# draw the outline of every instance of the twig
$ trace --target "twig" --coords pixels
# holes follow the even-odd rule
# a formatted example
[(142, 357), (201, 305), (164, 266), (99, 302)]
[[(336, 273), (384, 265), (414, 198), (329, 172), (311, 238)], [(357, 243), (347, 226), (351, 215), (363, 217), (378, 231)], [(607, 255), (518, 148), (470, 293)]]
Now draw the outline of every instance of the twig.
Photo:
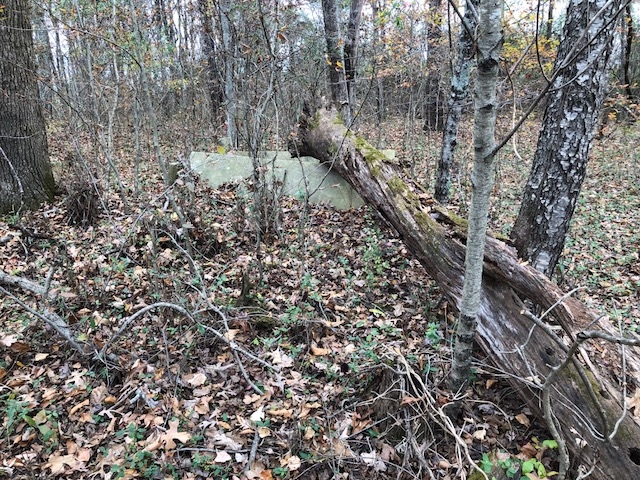
[(66, 322), (59, 316), (55, 313), (45, 309), (44, 312), (39, 312), (33, 309), (13, 294), (0, 286), (0, 292), (6, 295), (27, 311), (42, 320), (50, 326), (72, 346), (76, 350), (84, 356), (89, 356), (85, 349), (73, 336)]
[[(245, 356), (270, 369), (278, 371), (279, 367), (270, 364), (252, 354), (236, 343), (228, 339), (221, 333), (217, 330), (207, 325), (201, 323), (194, 319), (190, 312), (180, 305), (166, 302), (157, 302), (143, 308), (132, 315), (125, 320), (118, 331), (105, 343), (103, 347), (97, 355), (100, 359), (104, 358), (106, 353), (109, 348), (129, 327), (138, 317), (152, 310), (160, 308), (168, 308), (176, 311), (187, 318), (192, 322), (211, 332), (226, 344), (233, 350), (241, 353)], [(214, 311), (219, 309), (214, 307)]]
[(55, 300), (56, 295), (49, 292), (48, 283), (45, 287), (26, 278), (19, 276), (10, 275), (0, 270), (0, 284), (4, 284), (9, 286), (16, 287), (41, 296), (50, 301)]
[(14, 237), (14, 235), (10, 234), (8, 234), (0, 238), (0, 246), (2, 246), (10, 242)]
[(455, 440), (457, 447), (461, 449), (472, 468), (478, 472), (485, 480), (489, 480), (487, 475), (473, 460), (469, 452), (469, 447), (456, 431), (455, 427), (449, 416), (445, 413), (447, 405), (440, 407), (435, 407), (436, 402), (431, 393), (431, 390), (424, 383), (421, 377), (414, 372), (404, 356), (397, 352), (394, 352), (402, 363), (408, 378), (413, 380), (417, 379), (419, 385), (414, 387), (415, 391), (422, 392), (425, 405), (433, 412), (429, 416), (438, 422), (443, 429)]
[[(563, 352), (567, 354), (567, 357), (563, 363), (566, 367), (570, 361), (575, 368), (583, 383), (594, 405), (597, 409), (604, 430), (603, 439), (607, 437), (608, 427), (608, 423), (606, 415), (599, 402), (596, 394), (591, 383), (587, 377), (583, 368), (579, 361), (574, 356), (575, 351), (571, 352), (571, 347), (567, 347), (552, 331), (548, 326), (532, 313), (525, 311), (524, 315), (531, 320), (548, 334), (557, 344)], [(552, 308), (554, 308), (566, 297), (576, 289), (563, 296)], [(580, 349), (583, 358), (590, 363), (585, 351)], [(567, 332), (572, 340), (575, 338), (568, 332)], [(581, 344), (576, 344), (575, 349), (579, 348)], [(551, 310), (547, 310), (543, 315), (545, 315)]]
[[(616, 422), (612, 431), (609, 437), (609, 440), (612, 440), (619, 428), (619, 427), (627, 413), (627, 405), (626, 401), (627, 389), (627, 368), (626, 359), (627, 361), (625, 345), (620, 345), (620, 349), (622, 368), (622, 386), (621, 399), (623, 410), (620, 416)], [(618, 318), (618, 331), (621, 338), (622, 336), (622, 326), (620, 316), (618, 315), (616, 309), (616, 315)]]
[(246, 467), (245, 468), (245, 472), (249, 471), (251, 468), (252, 463), (254, 462), (256, 457), (260, 439), (258, 428), (256, 427), (252, 446)]

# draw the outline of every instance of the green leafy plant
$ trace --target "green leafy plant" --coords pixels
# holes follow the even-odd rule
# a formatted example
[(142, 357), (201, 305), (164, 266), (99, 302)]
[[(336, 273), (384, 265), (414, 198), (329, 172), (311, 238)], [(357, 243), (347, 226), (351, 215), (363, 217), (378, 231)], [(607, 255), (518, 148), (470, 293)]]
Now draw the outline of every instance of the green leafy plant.
[[(552, 471), (547, 471), (543, 463), (537, 458), (533, 458), (523, 461), (520, 459), (509, 455), (503, 458), (493, 459), (489, 454), (484, 453), (479, 463), (481, 470), (486, 473), (491, 473), (496, 465), (502, 469), (506, 477), (510, 479), (525, 480), (531, 480), (532, 478), (541, 479), (549, 478), (558, 474), (558, 472)], [(557, 448), (557, 443), (553, 440), (546, 440), (540, 444), (536, 443), (536, 449), (551, 448)]]

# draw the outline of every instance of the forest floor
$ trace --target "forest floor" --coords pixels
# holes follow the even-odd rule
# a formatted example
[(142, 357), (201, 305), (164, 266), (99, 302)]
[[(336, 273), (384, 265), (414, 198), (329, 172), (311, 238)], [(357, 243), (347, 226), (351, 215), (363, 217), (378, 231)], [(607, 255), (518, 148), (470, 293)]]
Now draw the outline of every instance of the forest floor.
[[(215, 190), (184, 172), (170, 192), (186, 217), (186, 226), (171, 209), (154, 164), (141, 167), (139, 195), (134, 195), (134, 172), (130, 153), (121, 151), (119, 167), (124, 195), (114, 185), (103, 191), (98, 221), (90, 227), (69, 224), (70, 210), (81, 196), (81, 176), (62, 164), (73, 145), (58, 134), (50, 143), (60, 185), (75, 192), (33, 212), (0, 218), (0, 256), (3, 272), (49, 286), (53, 298), (46, 302), (18, 288), (0, 296), (0, 478), (49, 478), (250, 479), (467, 478), (473, 470), (471, 459), (483, 468), (495, 462), (518, 479), (525, 461), (537, 468), (525, 478), (553, 477), (555, 457), (550, 435), (522, 404), (514, 390), (477, 355), (473, 382), (463, 402), (462, 415), (452, 423), (442, 412), (450, 397), (445, 387), (455, 313), (391, 229), (368, 207), (342, 212), (288, 198), (274, 198), (264, 211), (270, 222), (257, 249), (255, 211), (234, 184)], [(590, 166), (557, 280), (567, 289), (582, 287), (577, 296), (632, 331), (640, 328), (640, 162), (638, 129), (612, 125), (594, 144)], [(530, 123), (516, 141), (521, 161), (510, 146), (500, 154), (491, 223), (492, 230), (508, 234), (535, 148), (536, 124)], [(408, 173), (428, 187), (439, 151), (435, 133), (425, 134), (396, 120), (365, 133), (382, 148), (395, 148)], [(81, 355), (36, 316), (53, 311), (70, 324), (80, 340), (101, 348), (106, 344), (116, 362), (107, 364)], [(452, 208), (464, 215), (469, 193), (466, 179), (471, 160), (470, 148), (460, 147), (461, 180), (456, 182)], [(184, 307), (185, 311), (163, 306), (145, 309), (158, 301)], [(471, 144), (462, 134), (460, 145)], [(128, 319), (127, 328), (113, 338)]]

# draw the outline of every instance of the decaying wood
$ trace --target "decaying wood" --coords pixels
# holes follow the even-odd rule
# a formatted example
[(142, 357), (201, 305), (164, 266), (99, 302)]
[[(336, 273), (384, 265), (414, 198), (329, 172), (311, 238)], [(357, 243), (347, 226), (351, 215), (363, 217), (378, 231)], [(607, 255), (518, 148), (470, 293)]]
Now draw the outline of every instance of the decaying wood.
[[(486, 245), (482, 300), (479, 313), (477, 341), (495, 367), (506, 373), (515, 389), (541, 419), (541, 386), (553, 367), (562, 363), (566, 357), (566, 347), (559, 342), (560, 336), (567, 343), (582, 330), (598, 327), (609, 333), (616, 333), (606, 319), (598, 319), (584, 304), (572, 298), (565, 298), (565, 293), (542, 274), (529, 266), (519, 262), (514, 249), (493, 237), (488, 237)], [(312, 156), (327, 164), (331, 164), (399, 233), (407, 247), (451, 300), (459, 305), (463, 281), (466, 227), (463, 221), (434, 202), (423, 202), (401, 178), (398, 167), (365, 141), (346, 129), (333, 112), (320, 111), (317, 115), (302, 117), (297, 131), (291, 135), (290, 151), (295, 154)], [(589, 479), (613, 479), (640, 478), (640, 424), (624, 407), (623, 389), (610, 380), (611, 375), (602, 367), (583, 375), (591, 385), (591, 393), (579, 374), (575, 363), (562, 371), (550, 391), (553, 414), (570, 451), (574, 467), (596, 465)], [(553, 319), (563, 327), (565, 334), (558, 335), (550, 329), (543, 329), (533, 323), (525, 305), (526, 300), (545, 309), (553, 308)], [(637, 352), (627, 348), (628, 375), (636, 377), (640, 370)], [(620, 418), (617, 433), (611, 441), (606, 440)], [(616, 350), (617, 345), (608, 345), (609, 350)]]

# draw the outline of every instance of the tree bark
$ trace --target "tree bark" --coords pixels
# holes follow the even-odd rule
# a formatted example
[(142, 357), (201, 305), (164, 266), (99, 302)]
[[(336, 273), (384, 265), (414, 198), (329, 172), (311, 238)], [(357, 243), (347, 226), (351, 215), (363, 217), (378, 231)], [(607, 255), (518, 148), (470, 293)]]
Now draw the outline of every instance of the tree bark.
[(585, 175), (589, 151), (596, 129), (600, 110), (605, 98), (608, 86), (609, 65), (616, 24), (613, 20), (620, 11), (622, 0), (584, 0), (569, 2), (566, 21), (554, 69), (561, 72), (555, 77), (545, 112), (531, 171), (524, 192), (521, 207), (512, 232), (512, 238), (521, 257), (530, 261), (535, 268), (551, 276), (561, 255), (571, 220)]
[(233, 25), (231, 16), (232, 14), (233, 4), (229, 0), (221, 0), (217, 2), (224, 53), (224, 90), (225, 106), (227, 122), (227, 134), (231, 148), (238, 147), (238, 129), (236, 124), (237, 116), (237, 101), (235, 91), (235, 75), (236, 43), (232, 29)]
[(499, 55), (502, 50), (502, 1), (493, 1), (480, 3), (478, 30), (477, 77), (475, 82), (474, 115), (474, 165), (472, 175), (472, 197), (469, 211), (463, 287), (459, 317), (455, 333), (450, 385), (453, 391), (463, 390), (469, 380), (478, 313), (481, 295), (483, 263), (491, 191), (494, 183), (494, 165), (495, 129), (497, 109), (497, 98), (496, 94), (499, 65)]
[(358, 53), (359, 33), (361, 17), (364, 0), (351, 0), (350, 5), (350, 12), (347, 31), (347, 38), (344, 47), (344, 56), (345, 74), (349, 115), (350, 119), (354, 119), (356, 114), (356, 82)]
[(546, 29), (545, 36), (547, 40), (551, 40), (553, 33), (554, 10), (554, 0), (549, 0), (548, 12), (546, 22)]
[(629, 74), (631, 62), (630, 62), (634, 36), (635, 36), (635, 32), (634, 23), (631, 11), (631, 6), (629, 3), (625, 9), (626, 38), (625, 40), (623, 64), (623, 78), (625, 93), (629, 102), (633, 102), (634, 98), (631, 82), (630, 74)]
[(435, 188), (435, 199), (443, 204), (448, 203), (451, 189), (451, 176), (454, 163), (454, 154), (457, 143), (458, 128), (462, 115), (463, 105), (468, 95), (468, 91), (472, 61), (474, 53), (474, 40), (472, 36), (477, 23), (473, 10), (477, 8), (479, 0), (469, 0), (469, 4), (465, 8), (458, 43), (458, 51), (452, 74), (447, 117), (443, 133), (442, 148), (437, 170), (437, 176)]
[(386, 116), (385, 94), (384, 83), (384, 78), (379, 71), (385, 64), (385, 41), (384, 30), (381, 24), (380, 14), (384, 7), (384, 0), (380, 1), (372, 1), (371, 5), (373, 16), (373, 44), (372, 67), (375, 78), (376, 92), (376, 113), (378, 124), (382, 123)]
[(327, 54), (328, 74), (333, 105), (340, 111), (343, 120), (348, 126), (351, 123), (348, 94), (346, 82), (344, 59), (341, 47), (342, 40), (339, 27), (338, 18), (338, 12), (336, 0), (322, 0), (323, 15), (325, 35), (327, 47)]
[(24, 207), (32, 207), (53, 198), (55, 191), (54, 179), (49, 161), (45, 122), (42, 112), (36, 79), (33, 42), (29, 14), (29, 0), (8, 0), (4, 5), (4, 9), (0, 16), (0, 214), (19, 210)]
[[(434, 201), (422, 201), (400, 177), (397, 167), (389, 162), (386, 157), (361, 138), (348, 131), (337, 119), (335, 113), (321, 112), (314, 117), (302, 116), (298, 131), (291, 136), (290, 151), (295, 154), (314, 156), (324, 163), (331, 164), (399, 233), (408, 249), (418, 259), (447, 296), (460, 308), (464, 268), (466, 229), (464, 220), (450, 213)], [(562, 299), (564, 293), (540, 272), (519, 262), (514, 250), (490, 235), (486, 240), (483, 283), (478, 316), (477, 341), (494, 365), (509, 378), (515, 389), (534, 412), (541, 416), (540, 387), (553, 367), (564, 360), (566, 349), (560, 346), (561, 341), (552, 330), (535, 326), (527, 315), (524, 301), (528, 300), (547, 309), (559, 302), (553, 311), (556, 322), (565, 327), (568, 336), (575, 337), (576, 333), (593, 324), (595, 317), (583, 304), (571, 298)], [(577, 464), (595, 462), (594, 473), (588, 478), (597, 480), (604, 479), (640, 478), (640, 425), (623, 409), (618, 388), (603, 375), (609, 373), (599, 369), (588, 376), (595, 387), (594, 398), (601, 404), (602, 416), (574, 366), (570, 364), (550, 390), (551, 404), (561, 432), (567, 440), (572, 458)], [(639, 371), (638, 356), (627, 355), (628, 380)], [(617, 418), (622, 418), (616, 435), (611, 442), (601, 441)], [(583, 439), (586, 443), (583, 448), (575, 439)], [(610, 328), (609, 324), (600, 322), (601, 328)], [(597, 388), (598, 380), (602, 380), (604, 388)]]
[(213, 25), (213, 14), (215, 7), (212, 0), (198, 0), (198, 6), (202, 24), (203, 48), (207, 63), (208, 83), (209, 95), (211, 102), (212, 117), (215, 125), (219, 117), (221, 108), (224, 100), (224, 92), (222, 84), (222, 77), (218, 63), (219, 61), (215, 35)]

